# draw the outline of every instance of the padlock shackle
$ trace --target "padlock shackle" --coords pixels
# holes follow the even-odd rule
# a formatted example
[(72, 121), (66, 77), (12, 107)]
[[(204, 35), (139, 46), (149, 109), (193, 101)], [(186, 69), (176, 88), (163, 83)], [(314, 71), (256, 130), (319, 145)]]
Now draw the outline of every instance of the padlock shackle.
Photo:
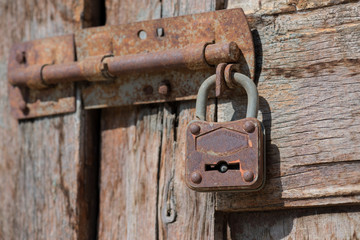
[[(247, 110), (246, 117), (250, 117), (257, 118), (258, 108), (258, 93), (257, 88), (253, 81), (247, 76), (240, 73), (233, 73), (233, 78), (236, 83), (242, 86), (245, 90), (247, 94)], [(216, 80), (216, 75), (214, 74), (206, 79), (201, 85), (198, 92), (196, 103), (196, 118), (205, 122), (206, 118), (206, 110), (208, 95), (209, 91), (215, 86)]]

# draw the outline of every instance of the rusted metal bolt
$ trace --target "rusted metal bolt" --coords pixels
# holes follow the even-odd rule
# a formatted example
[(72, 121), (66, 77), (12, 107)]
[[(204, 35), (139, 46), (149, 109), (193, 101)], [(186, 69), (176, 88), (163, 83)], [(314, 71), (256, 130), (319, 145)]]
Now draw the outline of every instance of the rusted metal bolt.
[(26, 57), (25, 52), (21, 51), (17, 51), (19, 52), (16, 52), (16, 56), (15, 57), (16, 61), (20, 64), (24, 64), (26, 61)]
[(253, 181), (254, 177), (254, 173), (251, 171), (245, 171), (243, 175), (244, 179), (246, 182), (250, 182)]
[(196, 184), (197, 184), (201, 183), (202, 179), (202, 175), (201, 174), (197, 172), (193, 172), (191, 175), (191, 181)]
[(250, 121), (246, 121), (244, 124), (244, 130), (249, 133), (250, 133), (254, 132), (255, 128), (255, 124), (254, 123)]
[(195, 135), (199, 134), (200, 130), (201, 129), (199, 125), (195, 124), (191, 124), (193, 125), (190, 125), (190, 132)]
[(162, 95), (166, 96), (170, 94), (170, 84), (167, 82), (162, 82), (159, 87), (158, 89), (158, 93)]

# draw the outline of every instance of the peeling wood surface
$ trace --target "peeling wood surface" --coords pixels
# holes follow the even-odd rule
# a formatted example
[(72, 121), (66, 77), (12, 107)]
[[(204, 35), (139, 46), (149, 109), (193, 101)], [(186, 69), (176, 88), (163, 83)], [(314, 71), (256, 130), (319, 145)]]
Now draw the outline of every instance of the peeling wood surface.
[[(89, 211), (86, 192), (88, 168), (84, 168), (85, 160), (82, 150), (88, 149), (83, 140), (80, 129), (83, 122), (86, 117), (81, 110), (79, 101), (77, 101), (77, 113), (54, 117), (18, 122), (10, 116), (7, 89), (7, 60), (11, 43), (70, 33), (81, 27), (80, 15), (84, 8), (82, 1), (20, 1), (8, 0), (0, 3), (0, 64), (0, 164), (0, 177), (2, 184), (0, 184), (0, 239), (89, 239), (93, 229), (89, 229), (88, 225), (93, 213)], [(91, 156), (86, 162), (91, 164)]]
[[(360, 160), (360, 133), (360, 72), (359, 68), (360, 56), (360, 3), (350, 3), (313, 10), (307, 13), (260, 17), (254, 35), (257, 36), (256, 44), (262, 48), (258, 63), (261, 67), (261, 73), (258, 85), (260, 100), (260, 110), (267, 135), (267, 181), (264, 189), (257, 193), (217, 193), (217, 210), (226, 211), (264, 210), (288, 207), (321, 206), (343, 204), (354, 204), (360, 202)], [(240, 97), (235, 101), (221, 100), (218, 107), (218, 121), (240, 118), (244, 115), (245, 99)]]
[(353, 207), (339, 207), (311, 209), (296, 209), (283, 211), (263, 212), (232, 213), (227, 216), (228, 223), (224, 239), (232, 240), (249, 239), (290, 239), (312, 239), (316, 240), (325, 239), (359, 239), (360, 235), (359, 231), (360, 227), (360, 209), (357, 205)]

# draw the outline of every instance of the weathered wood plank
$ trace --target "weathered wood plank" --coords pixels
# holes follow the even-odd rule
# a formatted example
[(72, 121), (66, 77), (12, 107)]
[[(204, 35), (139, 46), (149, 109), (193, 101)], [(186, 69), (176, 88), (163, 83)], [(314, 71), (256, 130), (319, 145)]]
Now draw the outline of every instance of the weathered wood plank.
[(0, 184), (0, 239), (89, 239), (90, 235), (88, 228), (90, 210), (86, 206), (86, 195), (80, 194), (80, 189), (85, 189), (85, 182), (78, 182), (79, 178), (86, 179), (87, 170), (83, 164), (85, 160), (80, 152), (85, 149), (80, 130), (83, 117), (81, 111), (80, 101), (77, 101), (77, 113), (62, 116), (38, 119), (19, 123), (10, 116), (7, 89), (7, 62), (10, 46), (16, 42), (69, 33), (81, 27), (81, 13), (84, 9), (83, 2), (77, 1), (10, 1), (0, 2), (0, 33), (2, 37), (0, 41), (0, 73), (1, 77), (0, 86), (0, 160), (0, 177), (2, 184)]
[[(167, 105), (164, 109), (163, 131), (162, 142), (159, 187), (159, 239), (213, 239), (214, 231), (214, 194), (210, 193), (199, 193), (189, 189), (186, 185), (184, 177), (185, 171), (185, 130), (188, 123), (194, 119), (195, 111), (195, 102), (191, 101), (185, 103), (175, 104), (172, 106)], [(215, 115), (215, 106), (214, 101), (211, 101), (208, 110), (208, 119), (212, 120)]]
[(3, 62), (7, 60), (9, 49), (14, 42), (24, 41), (46, 37), (71, 33), (77, 29), (81, 28), (81, 14), (84, 10), (84, 5), (83, 1), (77, 0), (65, 0), (67, 1), (56, 0), (51, 2), (43, 0), (36, 1), (6, 0), (0, 1), (0, 15), (2, 20), (0, 23), (0, 32), (2, 35), (0, 46), (0, 55)]
[(115, 108), (105, 109), (102, 114), (101, 139), (100, 209), (99, 218), (99, 239), (156, 239), (156, 218), (158, 161), (161, 141), (161, 125), (162, 113), (158, 107), (140, 107), (138, 108)]
[(205, 12), (214, 11), (216, 8), (219, 1), (213, 0), (200, 0), (196, 1), (188, 0), (164, 0), (166, 1), (162, 1), (162, 17), (171, 17), (185, 15), (198, 13)]
[(161, 0), (106, 0), (106, 25), (113, 25), (124, 24), (134, 22), (149, 20), (153, 19), (157, 19), (161, 17)]
[[(360, 3), (349, 3), (320, 9), (300, 14), (285, 14), (278, 16), (263, 16), (255, 26), (259, 36), (256, 42), (260, 55), (257, 56), (261, 73), (258, 85), (260, 97), (260, 111), (267, 133), (267, 182), (265, 188), (257, 193), (227, 193), (217, 194), (217, 209), (224, 211), (238, 211), (294, 207), (360, 203), (360, 177), (359, 173), (360, 165), (360, 117), (360, 72), (359, 68), (360, 56)], [(241, 97), (231, 103), (227, 100), (221, 100), (218, 109), (218, 120), (236, 119), (244, 116), (245, 98)]]
[(359, 0), (260, 0), (256, 1), (240, 0), (229, 0), (227, 4), (227, 8), (243, 8), (245, 14), (256, 15), (267, 15), (283, 13), (295, 12), (303, 10), (319, 8), (329, 6), (336, 5), (349, 2), (355, 2)]
[[(189, 190), (183, 181), (184, 161), (184, 145), (183, 130), (188, 122), (193, 118), (194, 109), (194, 101), (190, 103), (184, 103), (172, 105), (158, 105), (158, 107), (144, 106), (133, 108), (105, 109), (102, 115), (102, 136), (101, 179), (99, 233), (99, 239), (118, 238), (137, 239), (174, 238), (202, 239), (213, 234), (212, 226), (214, 207), (212, 194), (202, 195)], [(165, 17), (208, 11), (214, 9), (213, 1), (201, 1), (189, 3), (162, 1), (162, 7), (159, 1), (140, 1), (136, 4), (125, 1), (107, 1), (107, 24), (117, 24), (156, 18)], [(167, 210), (174, 210), (176, 214), (175, 223), (168, 223), (170, 217), (163, 222)], [(184, 8), (168, 12), (170, 5), (184, 4)], [(209, 114), (214, 116), (214, 111), (209, 110)]]
[[(125, 108), (112, 108), (103, 110), (101, 118), (101, 154), (99, 224), (98, 239), (157, 239), (158, 166), (161, 143), (162, 105), (157, 106), (144, 106)], [(120, 24), (156, 18), (160, 18), (160, 12), (161, 6), (160, 1), (130, 1), (108, 0), (106, 6), (106, 25)]]
[(303, 209), (298, 209), (282, 211), (266, 212), (231, 213), (228, 217), (228, 230), (225, 239), (237, 240), (242, 239), (310, 239), (318, 240), (323, 239), (359, 239), (360, 235), (359, 231), (360, 227), (360, 207), (341, 207), (325, 208)]
[[(214, 194), (210, 193), (198, 193), (191, 190), (186, 186), (184, 177), (185, 171), (185, 130), (188, 123), (194, 119), (195, 109), (195, 101), (189, 101), (191, 102), (175, 103), (171, 105), (165, 104), (163, 120), (163, 131), (161, 153), (161, 158), (159, 172), (159, 201), (158, 203), (159, 239), (214, 239)], [(170, 0), (162, 1), (162, 17), (170, 17), (210, 11), (215, 10), (216, 5), (216, 1), (212, 0), (193, 1), (181, 0), (176, 1)], [(215, 101), (211, 100), (208, 107), (207, 116), (209, 120), (214, 120), (215, 112)]]

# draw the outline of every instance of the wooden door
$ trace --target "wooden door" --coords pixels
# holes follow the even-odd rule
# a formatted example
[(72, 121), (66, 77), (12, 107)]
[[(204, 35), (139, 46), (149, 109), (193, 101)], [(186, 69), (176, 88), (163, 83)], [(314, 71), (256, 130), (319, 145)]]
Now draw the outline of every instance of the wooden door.
[(76, 113), (68, 114), (51, 117), (45, 117), (32, 120), (18, 121), (11, 116), (7, 90), (7, 63), (10, 48), (13, 43), (54, 36), (69, 34), (79, 29), (99, 24), (98, 4), (94, 1), (70, 0), (56, 0), (52, 1), (44, 0), (31, 1), (15, 0), (1, 0), (0, 5), (0, 101), (0, 212), (0, 239), (89, 239), (96, 234), (97, 212), (97, 203), (98, 195), (93, 190), (97, 188), (97, 178), (93, 178), (98, 174), (97, 159), (97, 138), (98, 134), (96, 112), (87, 112), (83, 110), (79, 90), (76, 91)]
[[(360, 122), (359, 117), (360, 107), (360, 5), (359, 1), (271, 0), (252, 1), (240, 0), (95, 0), (35, 1), (3, 0), (0, 4), (0, 57), (0, 139), (0, 239), (312, 239), (360, 239), (360, 194)], [(112, 108), (87, 111), (83, 109), (80, 92), (81, 84), (77, 85), (77, 113), (17, 122), (9, 114), (6, 72), (9, 47), (14, 42), (70, 33), (82, 28), (103, 25), (110, 25), (203, 12), (236, 7), (243, 7), (252, 30), (256, 51), (256, 79), (260, 96), (260, 117), (266, 127), (267, 169), (267, 181), (264, 189), (255, 193), (198, 193), (188, 189), (184, 182), (184, 128), (194, 116), (195, 101)], [(209, 100), (208, 119), (222, 121), (243, 118), (245, 111), (245, 95), (231, 99)]]

